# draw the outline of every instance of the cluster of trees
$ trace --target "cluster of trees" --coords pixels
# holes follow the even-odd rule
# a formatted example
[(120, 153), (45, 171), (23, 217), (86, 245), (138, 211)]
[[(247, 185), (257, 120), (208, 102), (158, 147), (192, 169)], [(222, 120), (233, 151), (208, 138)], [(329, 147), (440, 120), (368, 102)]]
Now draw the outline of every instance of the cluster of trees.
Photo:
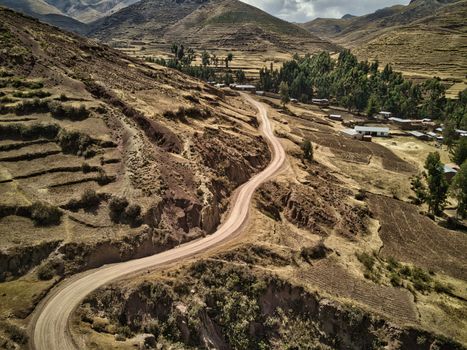
[(226, 57), (219, 57), (215, 54), (211, 54), (204, 50), (201, 54), (201, 64), (197, 65), (192, 65), (197, 56), (196, 52), (191, 48), (185, 48), (184, 45), (173, 44), (171, 50), (173, 57), (167, 60), (162, 58), (145, 57), (146, 61), (155, 63), (175, 69), (194, 77), (207, 81), (211, 81), (222, 82), (226, 84), (230, 84), (235, 82), (240, 83), (244, 83), (246, 79), (244, 71), (240, 69), (234, 71), (229, 68), (229, 63), (232, 62), (234, 57), (232, 53), (227, 53)]
[(291, 97), (306, 103), (313, 98), (324, 98), (332, 100), (336, 104), (354, 111), (366, 113), (372, 115), (381, 110), (389, 111), (401, 118), (420, 118), (443, 119), (448, 116), (453, 125), (458, 128), (467, 128), (466, 102), (467, 96), (467, 91), (464, 91), (458, 100), (448, 100), (445, 96), (446, 89), (439, 78), (434, 78), (418, 84), (404, 78), (401, 73), (393, 71), (392, 66), (386, 65), (381, 71), (378, 62), (358, 62), (357, 58), (348, 51), (342, 51), (335, 61), (326, 51), (315, 55), (294, 56), (292, 60), (285, 62), (280, 69), (266, 68), (260, 69), (258, 88), (262, 90), (281, 93), (285, 100)]
[(435, 215), (440, 215), (444, 209), (449, 192), (458, 201), (457, 214), (458, 218), (467, 218), (467, 160), (464, 159), (457, 174), (455, 176), (450, 185), (445, 177), (444, 170), (444, 164), (440, 161), (440, 156), (438, 152), (433, 152), (428, 155), (425, 164), (425, 172), (421, 175), (415, 176), (411, 183), (415, 196), (413, 200), (415, 204), (421, 204), (426, 203), (430, 214)]

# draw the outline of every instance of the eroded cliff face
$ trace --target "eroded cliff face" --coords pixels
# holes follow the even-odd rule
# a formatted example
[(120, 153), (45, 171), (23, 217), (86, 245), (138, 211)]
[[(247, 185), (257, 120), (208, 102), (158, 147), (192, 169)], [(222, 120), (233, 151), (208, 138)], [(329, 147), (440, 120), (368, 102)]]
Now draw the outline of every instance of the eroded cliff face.
[(276, 220), (285, 219), (297, 226), (308, 230), (312, 233), (325, 237), (335, 233), (351, 239), (355, 239), (366, 231), (367, 221), (371, 214), (366, 206), (350, 202), (352, 193), (343, 186), (337, 178), (330, 174), (327, 168), (320, 164), (310, 163), (307, 170), (311, 173), (307, 177), (305, 183), (288, 183), (275, 181), (266, 183), (260, 188), (258, 198), (258, 208)]
[(178, 270), (160, 281), (147, 279), (143, 282), (131, 281), (131, 285), (117, 284), (102, 289), (87, 298), (79, 311), (80, 322), (86, 327), (91, 327), (97, 332), (116, 334), (116, 338), (129, 344), (135, 334), (144, 334), (167, 346), (176, 344), (191, 348), (216, 349), (259, 349), (263, 348), (278, 349), (290, 348), (351, 349), (370, 349), (384, 347), (394, 349), (461, 349), (459, 344), (412, 327), (397, 326), (383, 319), (348, 305), (344, 305), (292, 285), (276, 276), (241, 265), (212, 260), (197, 262), (185, 270)]

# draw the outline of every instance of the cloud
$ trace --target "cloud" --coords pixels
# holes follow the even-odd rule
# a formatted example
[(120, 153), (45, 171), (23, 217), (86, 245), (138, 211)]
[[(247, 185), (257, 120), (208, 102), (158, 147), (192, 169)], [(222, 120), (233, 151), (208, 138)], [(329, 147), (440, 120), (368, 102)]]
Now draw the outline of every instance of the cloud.
[(273, 15), (288, 21), (295, 22), (306, 22), (318, 17), (331, 18), (340, 18), (346, 14), (361, 15), (374, 12), (379, 9), (397, 4), (408, 4), (410, 0), (242, 0), (242, 1), (257, 7)]

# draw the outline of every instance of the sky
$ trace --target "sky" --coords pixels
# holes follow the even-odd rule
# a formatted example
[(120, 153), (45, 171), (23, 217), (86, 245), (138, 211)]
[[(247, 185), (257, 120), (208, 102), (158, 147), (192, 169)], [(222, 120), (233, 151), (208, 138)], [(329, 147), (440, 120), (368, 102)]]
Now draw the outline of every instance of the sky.
[(298, 22), (300, 23), (309, 21), (318, 17), (331, 18), (340, 18), (346, 14), (361, 15), (371, 13), (379, 9), (397, 4), (402, 4), (407, 5), (411, 0), (241, 0), (244, 2), (259, 8), (275, 16), (291, 22)]

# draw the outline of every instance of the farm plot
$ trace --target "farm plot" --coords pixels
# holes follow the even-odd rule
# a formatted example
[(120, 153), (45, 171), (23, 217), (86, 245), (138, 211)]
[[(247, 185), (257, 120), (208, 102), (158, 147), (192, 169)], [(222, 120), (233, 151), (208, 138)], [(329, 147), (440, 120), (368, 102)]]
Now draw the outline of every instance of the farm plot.
[(341, 298), (350, 299), (362, 305), (365, 305), (376, 311), (402, 323), (417, 323), (416, 308), (411, 295), (407, 290), (380, 285), (375, 284), (355, 277), (345, 269), (329, 258), (315, 262), (307, 268), (296, 271), (293, 277), (302, 283), (305, 283), (318, 289)]
[(467, 267), (465, 263), (467, 256), (467, 238), (464, 233), (448, 230), (439, 226), (427, 217), (419, 214), (417, 206), (387, 197), (375, 195), (368, 195), (368, 201), (370, 209), (381, 224), (380, 235), (383, 245), (380, 253), (385, 257), (393, 257), (401, 261), (412, 263), (425, 269), (443, 273), (467, 281)]
[(325, 147), (329, 147), (336, 156), (344, 160), (348, 160), (360, 163), (368, 164), (372, 157), (378, 157), (382, 159), (383, 168), (390, 171), (411, 173), (415, 171), (415, 167), (405, 161), (388, 149), (376, 143), (366, 142), (350, 139), (339, 135), (328, 133), (305, 133), (305, 136), (314, 142)]

